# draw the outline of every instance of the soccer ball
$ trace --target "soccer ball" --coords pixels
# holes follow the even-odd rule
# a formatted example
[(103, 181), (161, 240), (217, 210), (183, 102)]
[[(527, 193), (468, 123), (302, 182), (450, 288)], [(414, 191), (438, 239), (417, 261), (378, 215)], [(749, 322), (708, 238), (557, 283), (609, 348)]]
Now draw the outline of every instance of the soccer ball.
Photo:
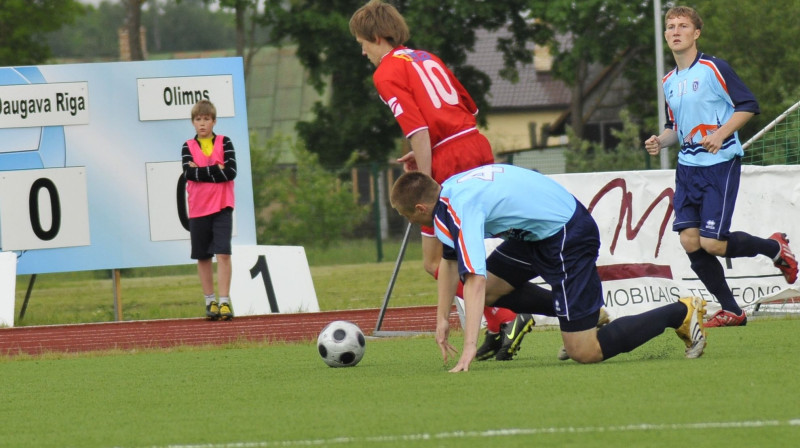
[(317, 345), (319, 353), (325, 363), (332, 367), (349, 367), (354, 366), (359, 363), (363, 356), (365, 351), (365, 336), (359, 327), (354, 323), (347, 321), (333, 321), (324, 328), (319, 335)]

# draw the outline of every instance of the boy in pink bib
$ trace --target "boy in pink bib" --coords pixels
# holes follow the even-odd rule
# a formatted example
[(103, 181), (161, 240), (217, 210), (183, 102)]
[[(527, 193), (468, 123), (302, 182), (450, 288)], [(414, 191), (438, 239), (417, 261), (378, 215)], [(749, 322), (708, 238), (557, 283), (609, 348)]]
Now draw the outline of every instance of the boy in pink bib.
[[(187, 182), (188, 213), (191, 242), (191, 258), (197, 260), (199, 277), (206, 304), (206, 317), (210, 320), (230, 320), (234, 317), (229, 296), (232, 269), (231, 264), (232, 214), (234, 207), (234, 181), (237, 171), (235, 152), (232, 142), (228, 137), (214, 134), (213, 128), (216, 123), (216, 108), (209, 100), (200, 100), (193, 107), (191, 114), (192, 123), (196, 131), (195, 137), (185, 142), (182, 148), (182, 163), (184, 176)], [(214, 287), (212, 259), (215, 255), (217, 259), (217, 269), (219, 302), (217, 302)]]

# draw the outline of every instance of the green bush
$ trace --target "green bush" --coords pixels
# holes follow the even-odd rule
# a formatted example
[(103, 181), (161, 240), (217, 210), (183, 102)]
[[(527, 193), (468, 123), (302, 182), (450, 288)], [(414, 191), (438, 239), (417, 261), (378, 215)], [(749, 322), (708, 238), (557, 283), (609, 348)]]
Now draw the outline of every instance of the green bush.
[(611, 134), (620, 141), (613, 149), (607, 149), (600, 143), (577, 139), (569, 128), (568, 133), (570, 142), (574, 142), (566, 153), (567, 173), (574, 173), (616, 171), (639, 170), (659, 167), (658, 157), (649, 156), (644, 149), (644, 141), (639, 125), (631, 120), (630, 113), (626, 110), (621, 110), (620, 117), (623, 126), (621, 130), (612, 129)]
[[(336, 174), (326, 170), (319, 162), (317, 155), (307, 150), (300, 141), (290, 141), (284, 137), (277, 137), (268, 141), (263, 149), (252, 143), (252, 159), (254, 200), (257, 213), (257, 237), (259, 244), (316, 246), (324, 248), (350, 234), (368, 215), (369, 207), (359, 205), (353, 196), (351, 183), (339, 179)], [(290, 166), (283, 166), (278, 163), (281, 147), (290, 147), (296, 163)]]

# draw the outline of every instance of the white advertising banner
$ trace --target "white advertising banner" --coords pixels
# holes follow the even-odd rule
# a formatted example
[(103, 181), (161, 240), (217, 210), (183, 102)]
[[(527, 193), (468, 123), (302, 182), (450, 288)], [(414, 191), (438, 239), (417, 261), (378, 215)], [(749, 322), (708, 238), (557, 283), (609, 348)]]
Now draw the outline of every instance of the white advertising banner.
[[(600, 229), (601, 243), (598, 266), (604, 288), (605, 304), (612, 317), (639, 313), (671, 302), (688, 295), (700, 296), (709, 302), (709, 311), (716, 311), (720, 307), (691, 269), (689, 261), (672, 226), (674, 216), (672, 202), (674, 190), (674, 170), (643, 171), (550, 175), (568, 189), (590, 210)], [(731, 231), (743, 231), (765, 239), (776, 232), (783, 232), (798, 242), (793, 249), (797, 252), (800, 244), (800, 166), (744, 166)], [(729, 285), (740, 306), (752, 305), (758, 298), (789, 287), (780, 272), (767, 257), (760, 256), (752, 258), (721, 259)]]

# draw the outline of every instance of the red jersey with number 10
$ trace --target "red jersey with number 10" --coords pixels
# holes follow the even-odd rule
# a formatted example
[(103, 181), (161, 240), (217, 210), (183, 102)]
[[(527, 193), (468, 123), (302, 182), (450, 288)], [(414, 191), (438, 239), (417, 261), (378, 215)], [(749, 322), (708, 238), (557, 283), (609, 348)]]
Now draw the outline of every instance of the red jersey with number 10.
[(373, 75), (373, 82), (382, 100), (389, 106), (407, 138), (419, 131), (427, 129), (430, 135), (431, 147), (434, 148), (445, 142), (477, 131), (475, 115), (478, 111), (475, 103), (466, 90), (451, 72), (437, 56), (422, 50), (414, 50), (400, 45), (383, 57)]

